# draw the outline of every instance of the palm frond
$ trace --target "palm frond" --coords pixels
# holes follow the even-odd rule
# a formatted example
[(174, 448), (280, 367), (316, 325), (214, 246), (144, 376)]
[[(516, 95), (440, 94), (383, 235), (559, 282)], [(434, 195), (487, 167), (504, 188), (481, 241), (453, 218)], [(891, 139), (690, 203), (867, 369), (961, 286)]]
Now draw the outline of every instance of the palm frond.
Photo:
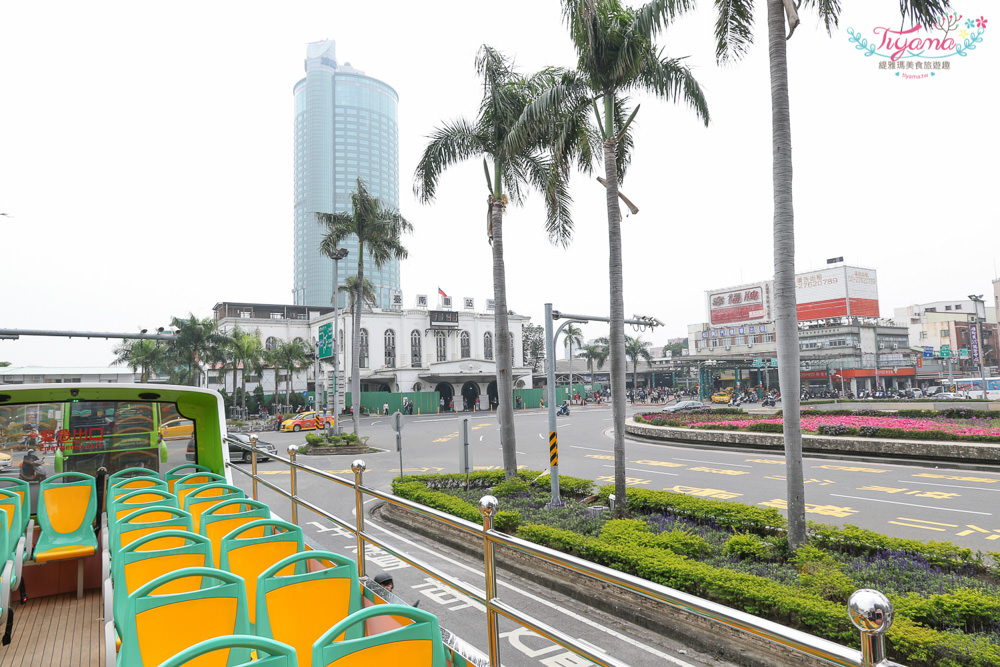
[(572, 240), (574, 226), (571, 213), (572, 198), (569, 194), (567, 176), (568, 172), (555, 159), (535, 158), (527, 161), (527, 166), (533, 186), (543, 193), (546, 206), (546, 232), (552, 244), (567, 247)]
[(654, 0), (635, 10), (635, 18), (633, 24), (636, 32), (651, 37), (661, 30), (666, 28), (675, 18), (695, 8), (695, 0)]
[(900, 13), (902, 18), (907, 19), (913, 24), (920, 24), (927, 27), (931, 26), (941, 18), (951, 7), (950, 0), (899, 0)]
[(841, 5), (840, 0), (802, 0), (802, 5), (805, 7), (815, 6), (823, 23), (828, 35), (832, 35), (833, 30), (838, 27), (841, 10)]
[(639, 80), (643, 86), (665, 100), (672, 101), (681, 101), (687, 104), (707, 126), (710, 119), (708, 107), (702, 90), (690, 70), (683, 62), (683, 58), (666, 59), (652, 61), (643, 67)]
[(413, 193), (425, 204), (434, 198), (438, 181), (441, 175), (446, 168), (460, 161), (485, 153), (482, 138), (475, 127), (462, 118), (435, 129), (430, 136), (430, 140), (419, 161), (414, 176)]
[(753, 43), (753, 0), (715, 0), (716, 18), (715, 31), (716, 43), (716, 56), (717, 62), (722, 63), (739, 60), (743, 58)]

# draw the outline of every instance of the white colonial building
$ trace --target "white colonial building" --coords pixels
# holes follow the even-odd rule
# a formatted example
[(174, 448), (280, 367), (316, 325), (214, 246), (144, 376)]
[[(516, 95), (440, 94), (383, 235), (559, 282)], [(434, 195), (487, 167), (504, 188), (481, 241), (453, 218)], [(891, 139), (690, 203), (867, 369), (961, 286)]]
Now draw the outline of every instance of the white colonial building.
[[(497, 395), (495, 357), (497, 349), (493, 312), (478, 313), (473, 310), (431, 309), (419, 307), (410, 309), (366, 310), (362, 313), (360, 340), (360, 371), (362, 391), (413, 392), (439, 392), (446, 403), (452, 399), (455, 409), (461, 409), (466, 400), (470, 406), (479, 398), (482, 406), (490, 405)], [(352, 315), (346, 308), (335, 314), (333, 307), (320, 307), (224, 302), (214, 307), (215, 318), (221, 328), (227, 331), (238, 325), (243, 331), (257, 332), (267, 348), (272, 349), (281, 341), (301, 340), (318, 347), (320, 327), (336, 323), (342, 386), (350, 387)], [(531, 318), (511, 313), (509, 319), (515, 388), (532, 388), (532, 370), (523, 359), (522, 333)], [(333, 358), (327, 358), (316, 367), (302, 370), (293, 377), (293, 391), (312, 390), (318, 374), (321, 403), (326, 403), (333, 386)], [(259, 382), (267, 395), (274, 391), (274, 371), (265, 371), (259, 376), (247, 376), (247, 391), (251, 393)], [(221, 387), (220, 378), (209, 372), (209, 386)], [(285, 377), (279, 373), (279, 392), (284, 389)], [(233, 385), (230, 377), (221, 379), (228, 387)]]

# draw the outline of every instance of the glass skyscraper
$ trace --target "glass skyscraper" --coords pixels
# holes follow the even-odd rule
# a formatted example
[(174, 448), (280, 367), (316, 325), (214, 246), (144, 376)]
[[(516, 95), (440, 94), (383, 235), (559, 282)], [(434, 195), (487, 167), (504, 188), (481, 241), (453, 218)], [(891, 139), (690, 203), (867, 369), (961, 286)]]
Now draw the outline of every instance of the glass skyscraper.
[[(360, 176), (371, 195), (380, 199), (384, 206), (398, 210), (398, 156), (397, 93), (388, 85), (336, 60), (334, 40), (309, 43), (305, 65), (306, 76), (294, 86), (294, 304), (300, 305), (329, 306), (334, 292), (333, 261), (319, 252), (319, 244), (327, 228), (317, 223), (315, 213), (352, 212), (351, 195)], [(366, 257), (363, 276), (375, 287), (378, 307), (389, 308), (394, 294), (400, 294), (400, 269), (398, 260), (390, 260), (379, 270)], [(356, 274), (358, 256), (356, 236), (341, 244), (350, 254), (339, 262), (339, 285), (343, 285), (347, 276)]]

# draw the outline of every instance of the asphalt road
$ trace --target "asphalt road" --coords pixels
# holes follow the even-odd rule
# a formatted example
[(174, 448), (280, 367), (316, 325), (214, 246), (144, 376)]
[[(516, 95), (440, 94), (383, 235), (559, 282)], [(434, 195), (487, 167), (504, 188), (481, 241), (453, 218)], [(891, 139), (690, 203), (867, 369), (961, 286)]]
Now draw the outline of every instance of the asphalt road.
[[(946, 540), (981, 551), (1000, 551), (1000, 522), (997, 518), (1000, 472), (835, 458), (805, 458), (807, 519), (834, 524), (850, 523), (884, 533), (924, 540)], [(784, 460), (781, 455), (642, 442), (626, 439), (628, 485), (784, 509), (785, 494)], [(602, 612), (550, 593), (541, 594), (535, 585), (501, 574), (501, 598), (632, 665), (720, 665), (728, 664), (680, 643), (629, 625)], [(494, 413), (407, 416), (403, 430), (402, 473), (457, 472), (466, 421), (476, 469), (500, 469), (499, 427)], [(487, 643), (483, 608), (379, 548), (366, 548), (367, 572), (391, 571), (400, 597), (437, 613), (443, 625), (485, 652)], [(559, 417), (560, 473), (613, 483), (611, 412), (608, 406), (575, 407), (569, 417)], [(363, 418), (360, 431), (378, 451), (360, 456), (301, 456), (299, 461), (352, 481), (351, 460), (365, 460), (364, 484), (387, 490), (401, 468), (390, 417)], [(433, 542), (369, 519), (366, 528), (398, 550), (483, 590), (482, 564)], [(504, 664), (574, 667), (592, 664), (502, 619), (501, 654)], [(544, 471), (548, 460), (548, 413), (530, 410), (516, 413), (518, 465)], [(297, 493), (354, 525), (354, 492), (300, 473)], [(355, 538), (329, 520), (300, 509), (299, 520), (312, 541), (324, 548), (356, 555)], [(286, 491), (291, 475), (279, 461), (260, 464), (261, 477)], [(261, 433), (283, 453), (289, 445), (303, 442), (303, 433)], [(286, 519), (291, 517), (288, 501), (261, 485), (259, 495)], [(234, 471), (234, 482), (250, 491), (246, 478)]]

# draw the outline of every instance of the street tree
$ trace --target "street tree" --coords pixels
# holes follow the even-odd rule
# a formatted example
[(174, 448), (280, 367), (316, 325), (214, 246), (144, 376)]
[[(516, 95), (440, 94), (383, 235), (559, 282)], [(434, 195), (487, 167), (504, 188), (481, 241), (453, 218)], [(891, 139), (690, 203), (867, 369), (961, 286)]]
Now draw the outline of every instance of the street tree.
[(348, 238), (353, 236), (357, 242), (357, 267), (355, 288), (356, 296), (353, 304), (351, 386), (352, 399), (355, 406), (353, 413), (353, 433), (358, 434), (361, 390), (360, 373), (360, 323), (364, 277), (364, 262), (367, 257), (376, 268), (381, 268), (391, 259), (401, 260), (407, 258), (407, 251), (401, 241), (402, 234), (412, 232), (412, 225), (397, 211), (383, 205), (378, 198), (371, 195), (359, 176), (355, 191), (351, 194), (352, 208), (351, 213), (317, 213), (317, 220), (327, 228), (318, 250), (329, 256)]
[(578, 348), (583, 345), (582, 334), (582, 330), (574, 324), (567, 324), (563, 330), (564, 344), (568, 346), (569, 374), (569, 388), (570, 400), (572, 400), (573, 394), (573, 375), (572, 371), (573, 353), (573, 345), (576, 344)]
[(648, 363), (651, 359), (651, 355), (649, 349), (651, 343), (638, 337), (634, 338), (630, 336), (625, 336), (625, 354), (632, 363), (633, 369), (633, 391), (638, 390), (637, 377), (637, 367), (639, 360), (644, 360)]
[(112, 365), (126, 365), (130, 367), (133, 373), (140, 372), (140, 382), (144, 383), (148, 382), (151, 376), (159, 372), (167, 358), (166, 348), (161, 345), (159, 341), (147, 339), (129, 339), (124, 341), (113, 349), (115, 357)]
[(609, 354), (607, 343), (601, 343), (600, 340), (607, 340), (602, 338), (595, 344), (584, 345), (581, 349), (581, 357), (587, 361), (591, 382), (595, 387), (596, 393), (596, 379), (594, 373), (594, 368), (596, 363), (598, 369), (603, 368)]
[[(710, 113), (701, 89), (690, 70), (680, 59), (663, 57), (655, 39), (677, 16), (694, 6), (690, 0), (654, 0), (637, 8), (624, 7), (619, 0), (562, 0), (563, 13), (577, 56), (576, 70), (565, 75), (526, 109), (515, 133), (515, 142), (522, 142), (531, 136), (535, 125), (559, 119), (562, 135), (585, 134), (594, 139), (594, 149), (570, 142), (562, 147), (573, 152), (588, 173), (593, 160), (603, 160), (608, 222), (610, 310), (609, 338), (615, 468), (615, 493), (618, 498), (625, 498), (625, 451), (624, 447), (626, 362), (624, 334), (623, 274), (619, 186), (624, 178), (634, 144), (630, 128), (640, 106), (630, 110), (630, 95), (649, 92), (661, 100), (685, 103), (707, 126)], [(578, 128), (596, 118), (596, 125), (583, 133)], [(619, 516), (625, 514), (626, 502), (619, 502), (615, 510)]]
[[(492, 251), (494, 299), (498, 410), (505, 477), (509, 479), (517, 475), (516, 444), (513, 411), (513, 369), (504, 262), (504, 214), (508, 201), (522, 205), (530, 187), (542, 191), (546, 205), (546, 228), (551, 242), (565, 246), (571, 239), (573, 227), (569, 207), (570, 201), (564, 177), (566, 165), (551, 153), (551, 136), (540, 130), (518, 146), (512, 146), (508, 136), (524, 109), (539, 93), (553, 82), (558, 73), (551, 69), (528, 77), (517, 74), (509, 59), (491, 47), (483, 45), (476, 58), (476, 70), (483, 82), (483, 94), (478, 115), (474, 121), (463, 119), (444, 124), (434, 130), (417, 166), (414, 179), (414, 192), (426, 204), (434, 199), (440, 177), (446, 168), (468, 159), (482, 157), (488, 187), (486, 232)], [(550, 125), (548, 119), (535, 124), (536, 129)]]
[[(765, 0), (767, 15), (772, 124), (773, 240), (775, 326), (779, 381), (782, 393), (789, 545), (794, 550), (806, 542), (805, 495), (802, 465), (802, 441), (800, 415), (800, 362), (796, 300), (791, 127), (786, 43), (799, 23), (798, 6), (815, 7), (829, 35), (838, 26), (841, 0), (805, 0), (797, 4), (789, 0)], [(715, 26), (716, 58), (722, 64), (743, 58), (753, 43), (754, 0), (728, 0), (715, 3), (717, 13)], [(915, 24), (933, 25), (950, 6), (950, 0), (899, 0), (900, 14)]]
[(211, 317), (200, 319), (191, 314), (186, 318), (172, 317), (171, 326), (177, 332), (175, 340), (171, 341), (169, 349), (180, 369), (180, 381), (191, 386), (200, 386), (203, 363), (210, 363), (219, 357), (225, 344), (225, 338), (220, 334), (217, 322)]

